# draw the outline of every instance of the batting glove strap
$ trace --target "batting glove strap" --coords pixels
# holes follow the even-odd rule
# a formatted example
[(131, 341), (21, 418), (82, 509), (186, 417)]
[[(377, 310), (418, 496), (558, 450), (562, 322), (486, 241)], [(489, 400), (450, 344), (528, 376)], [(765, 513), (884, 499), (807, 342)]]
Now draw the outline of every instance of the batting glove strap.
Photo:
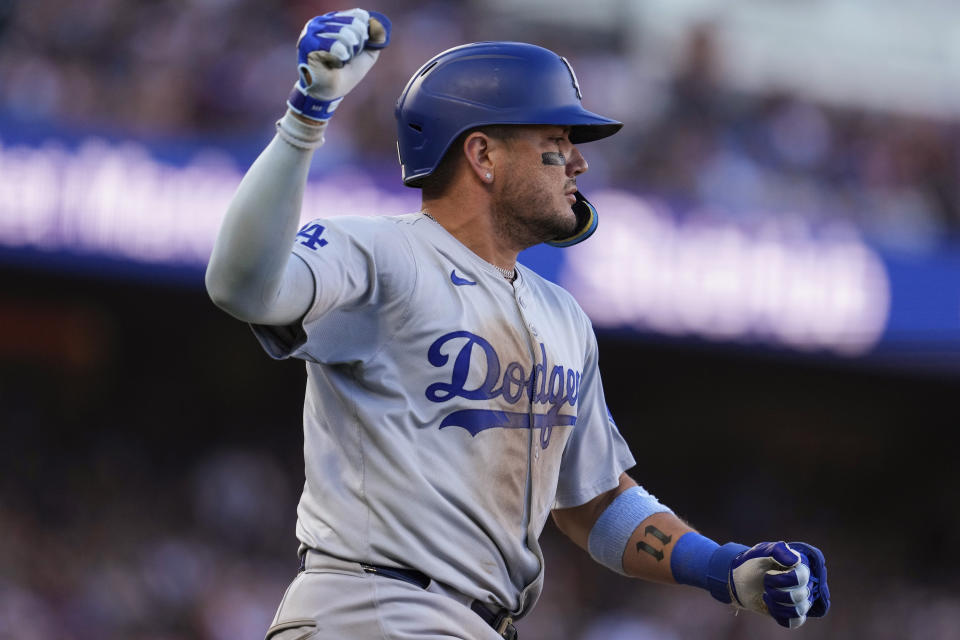
[(711, 539), (692, 531), (680, 537), (671, 555), (671, 569), (674, 579), (680, 584), (692, 585), (709, 591), (715, 599), (728, 604), (732, 601), (728, 582), (730, 567), (735, 557), (749, 547), (734, 543), (728, 543), (722, 546)]
[(728, 604), (732, 602), (730, 591), (730, 577), (731, 567), (734, 559), (749, 548), (745, 545), (729, 542), (713, 552), (708, 565), (706, 581), (707, 588), (713, 597), (721, 602)]
[(298, 82), (294, 87), (289, 96), (287, 102), (287, 106), (295, 112), (303, 116), (320, 122), (329, 120), (332, 117), (333, 113), (342, 101), (343, 97), (338, 97), (331, 100), (319, 100), (308, 95), (305, 88), (301, 87)]

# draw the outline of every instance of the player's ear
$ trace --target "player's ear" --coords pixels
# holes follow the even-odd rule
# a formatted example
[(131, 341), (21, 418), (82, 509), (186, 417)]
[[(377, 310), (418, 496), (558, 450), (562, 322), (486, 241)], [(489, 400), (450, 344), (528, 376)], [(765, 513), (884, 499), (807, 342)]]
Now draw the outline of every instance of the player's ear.
[(466, 136), (463, 143), (463, 149), (464, 157), (471, 173), (482, 183), (491, 184), (495, 178), (496, 161), (498, 141), (481, 131), (474, 131)]

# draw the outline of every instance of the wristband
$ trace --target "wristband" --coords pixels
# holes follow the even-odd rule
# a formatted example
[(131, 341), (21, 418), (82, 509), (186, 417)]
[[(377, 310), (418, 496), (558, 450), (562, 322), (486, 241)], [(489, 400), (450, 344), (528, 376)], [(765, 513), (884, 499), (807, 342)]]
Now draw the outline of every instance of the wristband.
[(592, 558), (599, 563), (623, 575), (627, 575), (623, 567), (623, 557), (628, 541), (641, 522), (654, 513), (665, 512), (674, 513), (640, 486), (628, 489), (616, 497), (600, 516), (592, 528), (588, 537), (588, 549)]
[(731, 603), (729, 586), (729, 570), (734, 558), (750, 547), (732, 542), (721, 546), (714, 541), (696, 532), (687, 532), (677, 542), (671, 556), (671, 570), (677, 583), (700, 587), (709, 591), (714, 598), (724, 603)]

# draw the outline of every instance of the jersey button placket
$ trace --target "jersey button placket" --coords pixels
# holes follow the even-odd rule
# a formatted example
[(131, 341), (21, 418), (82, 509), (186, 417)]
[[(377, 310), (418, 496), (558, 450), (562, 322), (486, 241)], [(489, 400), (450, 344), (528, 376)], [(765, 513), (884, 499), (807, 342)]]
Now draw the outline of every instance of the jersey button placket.
[[(535, 461), (539, 461), (539, 437), (535, 437), (534, 419), (535, 415), (534, 407), (535, 403), (532, 385), (535, 380), (531, 379), (531, 391), (529, 407), (529, 415), (530, 425), (528, 443), (527, 475), (528, 481), (527, 508), (528, 519), (526, 524), (528, 539), (534, 541), (532, 547), (528, 541), (528, 548), (535, 552), (541, 563), (541, 571), (543, 561), (541, 552), (537, 551), (536, 536), (534, 525), (533, 509), (535, 505), (534, 494), (535, 476), (534, 467)], [(527, 330), (527, 341), (533, 363), (536, 363), (538, 350), (537, 346), (536, 333), (533, 326), (526, 317), (525, 310), (528, 304), (524, 296), (520, 293), (519, 278), (512, 283), (517, 310), (523, 325)], [(532, 584), (525, 587), (520, 597), (520, 608), (523, 609)]]
[[(539, 334), (535, 325), (526, 318), (527, 303), (525, 296), (517, 291), (516, 294), (516, 299), (520, 309), (520, 314), (523, 319), (528, 331), (529, 346), (532, 353), (536, 354), (536, 344)], [(533, 437), (535, 429), (532, 427), (535, 414), (533, 406), (533, 400), (531, 399), (530, 411), (531, 429), (531, 448), (533, 451), (533, 460), (531, 463), (539, 461), (540, 453), (540, 442), (538, 437)], [(536, 360), (536, 356), (534, 354), (534, 360)], [(531, 494), (531, 504), (533, 500)]]

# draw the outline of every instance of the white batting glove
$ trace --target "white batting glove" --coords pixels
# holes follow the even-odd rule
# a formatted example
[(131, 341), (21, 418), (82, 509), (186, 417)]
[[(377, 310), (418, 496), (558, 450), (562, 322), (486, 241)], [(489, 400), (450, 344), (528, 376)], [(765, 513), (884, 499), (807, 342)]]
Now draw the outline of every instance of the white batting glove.
[(391, 24), (384, 14), (358, 9), (346, 11), (332, 12), (310, 19), (303, 28), (297, 43), (299, 80), (295, 85), (287, 103), (291, 110), (307, 118), (320, 122), (328, 121), (344, 96), (357, 85), (378, 59), (380, 50), (389, 44)]

